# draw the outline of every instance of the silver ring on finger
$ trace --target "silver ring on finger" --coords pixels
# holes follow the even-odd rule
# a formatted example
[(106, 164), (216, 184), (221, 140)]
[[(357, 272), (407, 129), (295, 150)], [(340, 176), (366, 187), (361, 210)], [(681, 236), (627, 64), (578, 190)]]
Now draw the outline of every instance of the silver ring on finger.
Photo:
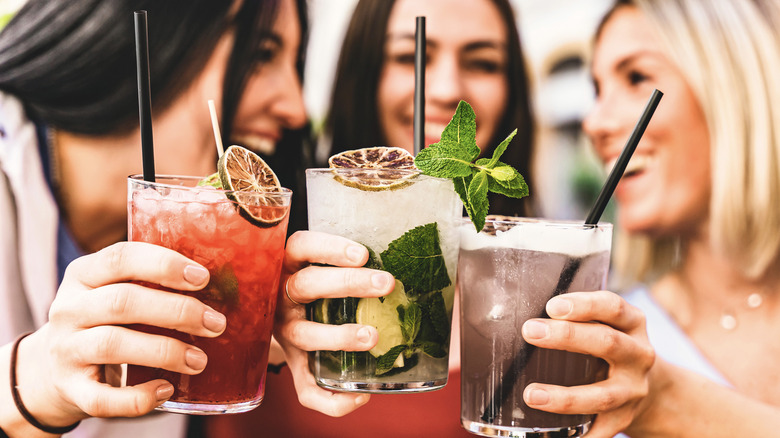
[(288, 285), (289, 287), (289, 281), (290, 277), (289, 276), (285, 283), (285, 293), (287, 297), (293, 304), (298, 305), (303, 305), (303, 304), (297, 301), (290, 296), (289, 290)]

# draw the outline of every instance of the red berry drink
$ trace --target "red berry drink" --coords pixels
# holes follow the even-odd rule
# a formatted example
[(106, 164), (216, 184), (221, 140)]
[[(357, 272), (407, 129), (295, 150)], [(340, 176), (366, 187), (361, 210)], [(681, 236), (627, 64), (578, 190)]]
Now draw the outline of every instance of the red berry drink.
[(208, 187), (195, 187), (200, 178), (158, 176), (155, 184), (133, 177), (128, 180), (128, 240), (152, 243), (172, 249), (201, 264), (210, 271), (210, 281), (204, 289), (193, 292), (167, 290), (192, 296), (227, 316), (227, 328), (223, 334), (215, 338), (203, 338), (167, 329), (138, 325), (131, 327), (138, 330), (172, 337), (200, 348), (208, 355), (208, 365), (199, 375), (189, 375), (141, 366), (128, 366), (127, 385), (133, 385), (156, 379), (165, 379), (175, 386), (174, 394), (160, 409), (174, 412), (204, 414), (243, 412), (258, 406), (263, 398), (268, 355), (288, 221), (291, 193), (288, 189), (272, 192), (242, 193), (239, 199), (245, 204), (251, 196), (273, 197), (275, 202), (255, 203), (253, 214), (258, 220), (246, 217), (239, 205), (225, 196), (228, 192)]

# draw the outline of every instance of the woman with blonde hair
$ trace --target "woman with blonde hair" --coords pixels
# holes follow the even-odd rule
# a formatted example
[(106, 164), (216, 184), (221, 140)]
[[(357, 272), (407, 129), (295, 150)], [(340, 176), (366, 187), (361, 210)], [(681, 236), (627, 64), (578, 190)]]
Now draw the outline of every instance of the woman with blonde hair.
[[(605, 18), (596, 36), (592, 70), (597, 97), (595, 107), (583, 125), (605, 167), (613, 165), (651, 92), (657, 88), (665, 94), (616, 191), (621, 248), (616, 251), (617, 274), (625, 281), (639, 281), (624, 298), (643, 312), (655, 359), (646, 376), (647, 397), (596, 419), (593, 436), (610, 436), (611, 430), (598, 426), (611, 422), (634, 437), (655, 436), (700, 437), (775, 436), (780, 428), (780, 374), (776, 373), (780, 357), (776, 336), (780, 331), (780, 108), (773, 105), (780, 97), (780, 35), (776, 30), (780, 17), (780, 2), (769, 0), (740, 1), (684, 0), (620, 0)], [(643, 331), (606, 332), (590, 338), (590, 345), (608, 344), (615, 358), (628, 351), (619, 340), (624, 333), (638, 340)], [(566, 330), (553, 330), (542, 345), (558, 348), (577, 345), (584, 350), (587, 342), (575, 343), (580, 328), (572, 325)], [(549, 394), (538, 408), (560, 412), (579, 409), (576, 399), (560, 397), (560, 389), (547, 388)], [(603, 393), (606, 406), (617, 404), (623, 399), (621, 392)], [(594, 318), (620, 331), (620, 311), (612, 318)], [(574, 300), (569, 313), (589, 312)], [(636, 388), (626, 383), (625, 395)]]

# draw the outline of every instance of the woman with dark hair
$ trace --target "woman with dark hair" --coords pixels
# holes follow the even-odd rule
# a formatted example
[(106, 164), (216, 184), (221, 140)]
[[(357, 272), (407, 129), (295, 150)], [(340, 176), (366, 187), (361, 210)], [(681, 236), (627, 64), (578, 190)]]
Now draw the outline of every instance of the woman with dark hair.
[[(140, 171), (141, 161), (132, 12), (148, 10), (152, 100), (156, 171), (161, 174), (206, 175), (215, 172), (216, 150), (206, 101), (214, 98), (221, 113), (223, 144), (239, 143), (269, 155), (285, 185), (298, 189), (291, 177), (304, 165), (300, 145), (279, 147), (291, 131), (302, 129), (306, 123), (301, 93), (300, 75), (306, 25), (304, 0), (218, 2), (207, 0), (76, 0), (65, 2), (29, 0), (0, 34), (0, 307), (0, 417), (0, 436), (42, 436), (65, 433), (87, 417), (137, 417), (149, 412), (171, 396), (174, 388), (164, 379), (118, 388), (119, 363), (139, 364), (187, 374), (199, 374), (209, 360), (203, 351), (171, 338), (144, 334), (124, 327), (137, 322), (207, 337), (220, 336), (227, 323), (224, 316), (194, 298), (132, 283), (141, 282), (182, 290), (199, 290), (207, 284), (210, 275), (204, 267), (170, 249), (127, 241), (126, 177)], [(288, 241), (282, 285), (295, 275), (312, 280), (291, 283), (318, 286), (289, 288), (288, 297), (301, 300), (342, 289), (350, 295), (380, 296), (392, 290), (392, 277), (365, 269), (354, 270), (348, 286), (328, 269), (305, 269), (311, 262), (360, 268), (368, 257), (366, 249), (346, 240), (303, 232)], [(303, 349), (370, 349), (376, 341), (376, 330), (356, 325), (331, 329), (325, 336), (315, 327), (281, 325), (277, 335), (292, 369), (305, 368)], [(73, 433), (84, 437), (155, 436), (175, 437), (184, 435), (186, 416), (158, 414), (131, 421), (89, 419)], [(295, 377), (304, 405), (335, 415), (344, 415), (365, 401), (349, 394), (333, 395)], [(293, 312), (294, 306), (279, 305), (279, 312)], [(372, 286), (371, 277), (383, 276), (379, 286)], [(16, 374), (17, 385), (11, 389), (9, 374)]]
[[(516, 167), (526, 178), (530, 177), (533, 124), (530, 110), (528, 81), (513, 11), (507, 0), (359, 0), (347, 30), (338, 65), (333, 93), (324, 133), (331, 145), (330, 152), (380, 145), (402, 147), (411, 151), (413, 142), (414, 46), (415, 16), (427, 16), (426, 111), (426, 144), (439, 142), (438, 136), (449, 121), (461, 99), (471, 103), (477, 118), (477, 143), (488, 157), (511, 131), (518, 128), (518, 134), (501, 159)], [(369, 403), (343, 420), (312, 414), (300, 408), (289, 388), (290, 376), (286, 370), (268, 377), (268, 398), (275, 401), (247, 414), (206, 419), (210, 436), (244, 436), (260, 427), (280, 436), (356, 437), (368, 434), (379, 436), (470, 436), (460, 425), (460, 361), (457, 318), (453, 319), (449, 382), (443, 390), (426, 393), (396, 395), (374, 394)], [(490, 211), (510, 215), (527, 215), (532, 212), (529, 201), (498, 196), (490, 199)]]
[[(461, 99), (470, 102), (477, 116), (477, 143), (483, 151), (483, 156), (490, 156), (501, 141), (516, 128), (519, 132), (502, 158), (530, 180), (534, 126), (529, 99), (529, 83), (514, 12), (508, 0), (481, 0), (477, 2), (421, 2), (393, 0), (362, 0), (357, 4), (344, 39), (324, 130), (331, 154), (352, 149), (381, 145), (400, 147), (413, 151), (413, 118), (415, 31), (415, 16), (426, 15), (427, 39), (425, 133), (426, 144), (435, 143)], [(490, 195), (491, 212), (510, 215), (530, 215), (532, 198), (516, 199)]]

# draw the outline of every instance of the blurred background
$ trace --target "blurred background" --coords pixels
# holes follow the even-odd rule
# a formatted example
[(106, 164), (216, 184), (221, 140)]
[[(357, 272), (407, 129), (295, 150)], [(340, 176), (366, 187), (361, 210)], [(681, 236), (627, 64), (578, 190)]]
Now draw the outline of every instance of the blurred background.
[[(536, 195), (542, 216), (559, 219), (583, 219), (597, 195), (605, 176), (580, 128), (582, 119), (592, 105), (594, 96), (588, 70), (592, 37), (598, 22), (613, 0), (510, 0), (513, 4), (532, 82), (534, 111), (538, 126), (538, 135), (535, 153), (535, 181), (530, 182), (530, 188)], [(325, 114), (341, 43), (356, 0), (308, 0), (311, 19), (311, 33), (307, 58), (304, 95), (308, 112), (315, 126), (321, 122)], [(23, 0), (0, 0), (0, 28), (25, 1)], [(602, 220), (613, 221), (613, 208), (610, 204)]]
[[(591, 42), (595, 27), (613, 0), (511, 0), (514, 7), (533, 87), (533, 103), (538, 129), (534, 163), (536, 180), (530, 183), (530, 188), (537, 196), (542, 216), (559, 219), (583, 219), (597, 195), (605, 176), (580, 128), (582, 119), (593, 103), (594, 94), (588, 71)], [(316, 127), (325, 116), (340, 46), (356, 0), (309, 0), (311, 20), (311, 33), (307, 58), (304, 95), (308, 112)], [(601, 220), (613, 221), (613, 209), (610, 205)]]

